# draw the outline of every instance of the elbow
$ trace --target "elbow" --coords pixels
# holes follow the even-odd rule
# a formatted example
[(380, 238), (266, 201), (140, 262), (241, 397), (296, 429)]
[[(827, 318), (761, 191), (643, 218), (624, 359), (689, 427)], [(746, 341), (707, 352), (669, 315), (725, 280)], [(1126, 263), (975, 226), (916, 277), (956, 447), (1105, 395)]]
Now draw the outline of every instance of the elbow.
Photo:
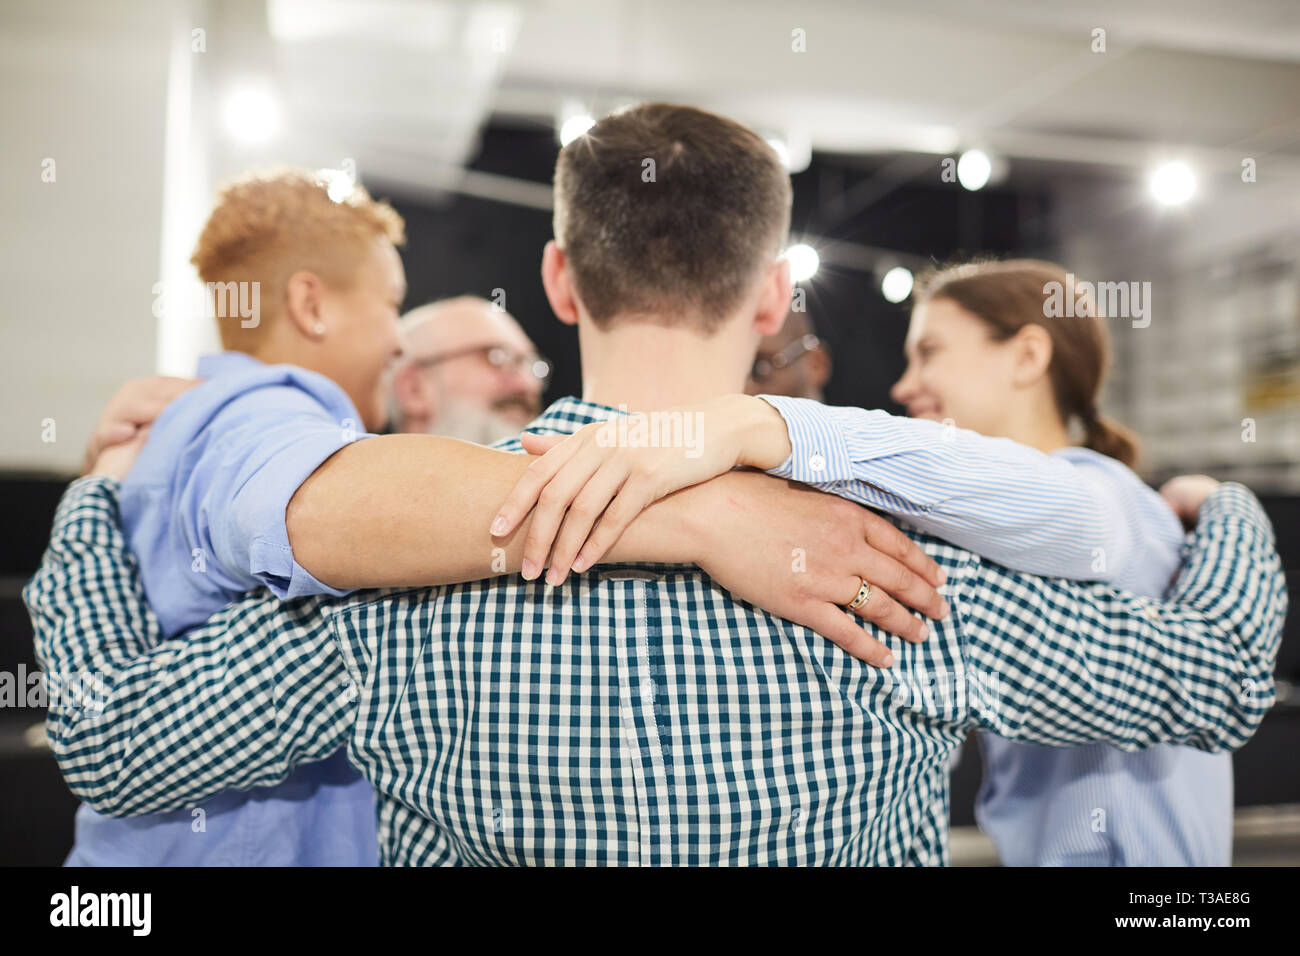
[[(111, 757), (102, 746), (84, 744), (65, 730), (50, 726), (47, 730), (48, 742), (65, 783), (73, 795), (99, 814), (110, 817), (136, 816), (149, 811), (138, 806), (139, 794), (127, 784), (134, 778), (124, 771), (122, 762)], [(52, 725), (56, 717), (52, 714), (50, 720)]]
[(1276, 686), (1271, 670), (1271, 659), (1270, 669), (1254, 679), (1246, 678), (1230, 691), (1234, 696), (1234, 710), (1237, 716), (1237, 733), (1223, 734), (1222, 749), (1235, 751), (1245, 745), (1258, 730), (1265, 717), (1272, 709), (1277, 699)]
[(1236, 752), (1248, 743), (1258, 730), (1276, 700), (1275, 684), (1270, 674), (1255, 678), (1245, 678), (1223, 687), (1223, 709), (1215, 713), (1205, 715), (1201, 732), (1191, 735), (1181, 742), (1186, 745), (1210, 753)]
[(93, 765), (72, 766), (59, 757), (58, 762), (64, 780), (72, 794), (97, 813), (107, 817), (117, 818), (138, 815), (144, 811), (132, 809), (130, 801), (131, 794), (116, 784), (115, 775), (98, 772), (98, 768)]
[(1242, 717), (1230, 727), (1217, 728), (1204, 734), (1185, 741), (1185, 745), (1210, 753), (1235, 753), (1248, 743), (1258, 729), (1261, 719), (1249, 719)]
[(74, 785), (70, 782), (69, 787), (75, 796), (97, 813), (103, 816), (113, 818), (122, 818), (134, 815), (126, 809), (126, 804), (119, 794), (111, 790), (107, 791), (84, 785)]
[(128, 776), (124, 774), (92, 773), (81, 772), (70, 774), (64, 771), (64, 779), (72, 793), (80, 800), (100, 815), (112, 818), (127, 818), (141, 816), (156, 812), (146, 801), (142, 792), (122, 782)]

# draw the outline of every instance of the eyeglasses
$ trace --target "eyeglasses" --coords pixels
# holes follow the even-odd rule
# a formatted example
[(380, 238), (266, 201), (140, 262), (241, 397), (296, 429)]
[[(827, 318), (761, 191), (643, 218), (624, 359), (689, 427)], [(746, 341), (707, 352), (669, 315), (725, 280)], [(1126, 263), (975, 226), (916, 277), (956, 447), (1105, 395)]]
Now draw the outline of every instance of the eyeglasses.
[(755, 360), (751, 372), (751, 377), (757, 382), (769, 377), (774, 372), (789, 367), (809, 352), (819, 347), (821, 343), (816, 335), (806, 334), (779, 351), (768, 357), (760, 357)]
[(425, 368), (430, 368), (445, 362), (471, 356), (480, 355), (497, 371), (520, 371), (540, 382), (547, 382), (552, 372), (552, 363), (535, 353), (521, 353), (503, 346), (492, 346), (488, 345), (464, 348), (439, 355), (417, 360), (415, 364)]

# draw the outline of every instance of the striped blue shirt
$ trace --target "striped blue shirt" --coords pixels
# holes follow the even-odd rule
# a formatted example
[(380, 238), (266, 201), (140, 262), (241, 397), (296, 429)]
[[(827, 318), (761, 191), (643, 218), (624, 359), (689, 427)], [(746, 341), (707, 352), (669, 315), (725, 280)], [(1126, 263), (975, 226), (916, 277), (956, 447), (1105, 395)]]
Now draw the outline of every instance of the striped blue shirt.
[[(1233, 771), (1231, 753), (1209, 753), (1189, 747), (1165, 744), (1130, 753), (1102, 744), (1063, 749), (1012, 741), (987, 733), (980, 736), (985, 773), (975, 813), (1005, 864), (1023, 866), (1230, 866), (1232, 853)], [(1163, 597), (1180, 565), (1184, 530), (1163, 499), (1122, 463), (1086, 448), (1069, 448), (1056, 453), (1111, 485), (1113, 505), (1097, 519), (1121, 522), (1138, 532), (1140, 557), (1121, 561), (1112, 579), (1116, 586), (1150, 597)]]
[[(113, 482), (89, 478), (73, 484), (60, 507), (49, 551), (27, 591), (41, 657), (50, 673), (99, 673), (103, 689), (92, 708), (73, 696), (52, 701), (47, 736), (71, 789), (104, 813), (126, 815), (195, 806), (221, 790), (266, 785), (347, 741), (350, 757), (379, 791), (380, 855), (389, 864), (575, 863), (680, 864), (838, 863), (939, 864), (947, 861), (948, 758), (974, 726), (1012, 738), (1062, 746), (1103, 740), (1128, 750), (1172, 740), (1210, 750), (1239, 748), (1273, 702), (1272, 671), (1287, 599), (1270, 526), (1256, 500), (1241, 486), (1226, 485), (1206, 502), (1171, 603), (1013, 571), (912, 529), (908, 532), (948, 572), (944, 592), (953, 610), (920, 645), (892, 640), (896, 667), (877, 671), (812, 632), (735, 600), (697, 569), (657, 565), (602, 566), (554, 588), (517, 579), (283, 602), (266, 593), (249, 596), (178, 641), (161, 641), (117, 524)], [(542, 415), (536, 430), (566, 434), (613, 411), (566, 398)]]
[(1049, 455), (1009, 439), (990, 437), (939, 422), (898, 417), (879, 410), (829, 406), (805, 399), (762, 395), (786, 420), (793, 452), (772, 474), (794, 479), (904, 519), (920, 529), (1014, 569), (1038, 574), (1115, 583), (1120, 572), (1145, 562), (1142, 529), (1112, 518), (1116, 498), (1110, 479), (1093, 469), (1082, 469), (1063, 456)]
[[(792, 455), (772, 473), (799, 478), (817, 487), (906, 518), (931, 533), (1026, 571), (1107, 582), (1138, 594), (1158, 598), (1166, 594), (1179, 567), (1185, 532), (1165, 501), (1120, 462), (1084, 448), (1065, 448), (1051, 456), (1006, 439), (994, 439), (939, 423), (900, 419), (878, 410), (830, 407), (802, 399), (762, 396), (781, 412), (790, 434)], [(1101, 744), (1075, 748), (1053, 748), (981, 734), (985, 778), (977, 802), (977, 820), (993, 840), (1002, 860), (1009, 865), (1072, 865), (1225, 866), (1230, 864), (1233, 799), (1231, 756), (1167, 744), (1129, 753)]]

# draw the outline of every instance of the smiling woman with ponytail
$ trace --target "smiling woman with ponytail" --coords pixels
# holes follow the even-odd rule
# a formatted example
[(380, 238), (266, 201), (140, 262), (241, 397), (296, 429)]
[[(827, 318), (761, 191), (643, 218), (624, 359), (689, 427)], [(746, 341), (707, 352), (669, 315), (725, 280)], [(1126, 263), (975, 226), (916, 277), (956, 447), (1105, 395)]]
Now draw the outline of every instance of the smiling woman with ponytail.
[[(1075, 423), (1084, 433), (1083, 445), (1133, 468), (1138, 456), (1138, 444), (1133, 432), (1099, 413), (1097, 402), (1110, 362), (1110, 342), (1106, 321), (1092, 301), (1081, 297), (1069, 316), (1050, 315), (1046, 304), (1055, 288), (1066, 287), (1067, 275), (1062, 267), (1035, 259), (970, 263), (937, 271), (921, 278), (916, 296), (916, 309), (935, 313), (946, 330), (957, 311), (978, 322), (982, 330), (968, 324), (964, 331), (972, 338), (984, 337), (991, 343), (1006, 344), (1018, 339), (1031, 348), (1030, 360), (1042, 366), (1030, 372), (1030, 387), (1039, 385), (1037, 373), (1043, 373), (1062, 428)], [(912, 370), (895, 387), (895, 398), (910, 406), (912, 375)], [(980, 431), (997, 431), (990, 421), (955, 422)], [(936, 323), (931, 321), (928, 339), (937, 340)], [(928, 341), (932, 353), (938, 343)], [(978, 368), (969, 370), (978, 377)]]
[[(988, 435), (1009, 438), (1070, 461), (1099, 491), (1095, 521), (1115, 531), (1121, 546), (1094, 557), (1098, 580), (1154, 598), (1162, 596), (1179, 566), (1183, 531), (1173, 509), (1131, 471), (1139, 456), (1136, 435), (1101, 413), (1097, 402), (1111, 360), (1107, 322), (1091, 301), (1080, 300), (1066, 317), (1045, 306), (1052, 294), (1068, 287), (1065, 269), (1036, 259), (969, 263), (937, 271), (919, 280), (906, 347), (909, 366), (891, 393), (913, 416), (944, 421)], [(1232, 779), (1230, 757), (1167, 744), (1128, 754), (1104, 745), (1061, 749), (1009, 741), (983, 732), (984, 778), (975, 815), (1008, 865), (1229, 865), (1231, 856)]]

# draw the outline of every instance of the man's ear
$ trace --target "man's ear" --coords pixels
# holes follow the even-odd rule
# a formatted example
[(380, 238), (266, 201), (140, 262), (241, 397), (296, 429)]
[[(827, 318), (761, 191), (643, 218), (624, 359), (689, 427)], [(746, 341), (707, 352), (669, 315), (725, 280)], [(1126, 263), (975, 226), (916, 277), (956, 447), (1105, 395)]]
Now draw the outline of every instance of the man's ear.
[(1010, 343), (1013, 350), (1013, 384), (1022, 387), (1033, 385), (1046, 376), (1051, 364), (1053, 353), (1053, 346), (1050, 334), (1042, 325), (1032, 323), (1021, 328), (1013, 337)]
[(565, 324), (573, 325), (577, 323), (579, 314), (579, 303), (571, 283), (565, 255), (553, 238), (544, 248), (541, 270), (543, 284), (548, 300), (555, 315)]
[(811, 388), (818, 392), (822, 391), (830, 377), (832, 366), (830, 358), (824, 346), (820, 345), (807, 353), (805, 358), (806, 368), (806, 373)]
[(790, 279), (789, 262), (784, 258), (780, 258), (771, 264), (768, 268), (755, 312), (755, 329), (760, 336), (772, 335), (780, 331), (790, 310), (792, 295), (792, 284)]
[(318, 275), (305, 271), (300, 271), (291, 275), (286, 283), (285, 304), (285, 315), (302, 336), (314, 341), (319, 340), (324, 334), (321, 330), (324, 325), (324, 284)]

